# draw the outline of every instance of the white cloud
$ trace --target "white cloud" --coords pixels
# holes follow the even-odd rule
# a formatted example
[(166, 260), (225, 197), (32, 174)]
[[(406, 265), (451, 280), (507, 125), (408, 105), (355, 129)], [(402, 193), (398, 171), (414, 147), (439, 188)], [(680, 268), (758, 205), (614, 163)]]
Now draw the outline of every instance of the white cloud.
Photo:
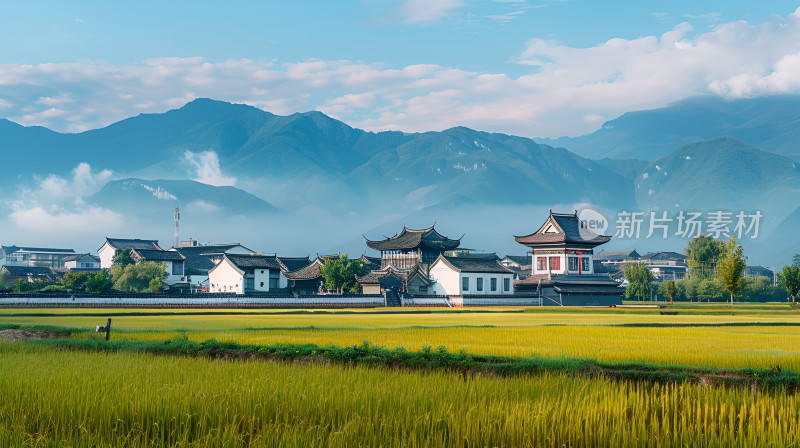
[(233, 186), (236, 182), (235, 177), (225, 177), (222, 173), (218, 156), (216, 152), (212, 151), (207, 151), (198, 153), (194, 153), (190, 151), (185, 151), (184, 156), (185, 160), (196, 170), (196, 181), (207, 184), (217, 186)]
[[(711, 94), (732, 98), (767, 94), (800, 92), (800, 12), (784, 17), (773, 16), (755, 25), (740, 21), (721, 24), (704, 33), (684, 22), (662, 35), (625, 39), (616, 38), (587, 48), (570, 47), (551, 40), (530, 39), (515, 61), (531, 67), (530, 73), (515, 78), (503, 73), (483, 73), (431, 64), (388, 67), (384, 64), (345, 60), (310, 60), (290, 63), (258, 62), (247, 59), (213, 62), (198, 58), (155, 58), (139, 64), (118, 66), (97, 62), (30, 65), (0, 64), (0, 94), (3, 116), (23, 124), (47, 126), (57, 130), (77, 131), (99, 127), (139, 113), (163, 112), (200, 96), (249, 104), (281, 115), (318, 109), (352, 125), (372, 130), (429, 131), (464, 125), (483, 130), (537, 136), (575, 135), (595, 130), (601, 121), (631, 110), (658, 107), (689, 96)], [(200, 181), (230, 185), (236, 181), (221, 174), (217, 156), (194, 154), (189, 159)], [(430, 7), (427, 18), (456, 10), (456, 2)], [(422, 8), (421, 3), (404, 3)]]
[(425, 24), (439, 21), (449, 16), (454, 11), (463, 5), (463, 2), (459, 0), (407, 0), (398, 8), (398, 12), (402, 14), (404, 22), (410, 24)]
[(0, 228), (7, 238), (34, 238), (38, 241), (52, 241), (48, 244), (68, 244), (53, 236), (59, 236), (62, 240), (66, 234), (71, 238), (84, 238), (84, 241), (127, 226), (130, 221), (110, 210), (89, 203), (83, 198), (94, 193), (113, 177), (111, 171), (105, 169), (95, 173), (88, 163), (81, 163), (72, 170), (72, 177), (64, 178), (53, 174), (41, 176), (34, 176), (35, 185), (30, 188), (21, 187), (15, 195), (10, 195), (0, 202), (0, 208), (9, 213), (6, 220), (0, 221)]
[(122, 216), (110, 210), (98, 207), (93, 207), (80, 211), (68, 211), (61, 209), (57, 209), (49, 211), (39, 205), (29, 208), (18, 208), (9, 215), (9, 220), (18, 228), (30, 232), (46, 233), (57, 229), (59, 234), (64, 235), (75, 233), (102, 235), (106, 234), (109, 229), (122, 227), (123, 221)]

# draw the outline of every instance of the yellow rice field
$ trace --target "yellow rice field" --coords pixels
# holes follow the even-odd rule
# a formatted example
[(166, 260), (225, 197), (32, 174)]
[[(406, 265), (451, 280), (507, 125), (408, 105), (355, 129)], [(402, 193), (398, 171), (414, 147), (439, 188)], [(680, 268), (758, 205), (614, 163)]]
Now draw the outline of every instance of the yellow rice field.
[(779, 390), (769, 394), (740, 389), (711, 388), (682, 384), (665, 385), (580, 378), (557, 374), (505, 378), (457, 376), (447, 372), (415, 372), (377, 368), (274, 362), (222, 361), (198, 358), (178, 358), (130, 353), (93, 353), (65, 351), (0, 342), (0, 392), (0, 446), (229, 447), (401, 447), (522, 447), (526, 446), (615, 447), (777, 447), (796, 446), (800, 441), (800, 395)]
[[(147, 340), (167, 340), (183, 333), (196, 342), (211, 339), (258, 345), (281, 343), (335, 345), (359, 344), (366, 339), (372, 343), (391, 348), (401, 345), (409, 350), (419, 350), (425, 345), (434, 346), (444, 345), (451, 351), (466, 349), (469, 353), (520, 356), (577, 357), (607, 362), (639, 361), (657, 364), (741, 368), (745, 367), (790, 369), (800, 371), (800, 313), (784, 307), (761, 307), (730, 312), (724, 308), (705, 308), (719, 314), (703, 313), (701, 306), (694, 310), (700, 313), (664, 315), (644, 310), (610, 311), (606, 310), (566, 309), (555, 312), (503, 310), (487, 313), (416, 313), (378, 314), (365, 312), (284, 314), (272, 311), (234, 310), (221, 315), (202, 314), (208, 310), (78, 310), (24, 309), (0, 310), (0, 323), (40, 324), (88, 328), (104, 323), (104, 313), (126, 314), (113, 317), (112, 339)], [(45, 316), (19, 316), (19, 314), (49, 314)], [(74, 337), (93, 337), (88, 332)], [(645, 325), (689, 325), (685, 326), (649, 326)]]

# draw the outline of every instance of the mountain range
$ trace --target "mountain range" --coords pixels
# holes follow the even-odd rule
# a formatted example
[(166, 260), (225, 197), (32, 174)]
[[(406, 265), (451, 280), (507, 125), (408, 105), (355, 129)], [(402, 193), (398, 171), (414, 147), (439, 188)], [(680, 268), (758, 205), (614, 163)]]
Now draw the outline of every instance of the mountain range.
[[(410, 221), (426, 225), (431, 218), (473, 235), (518, 234), (535, 230), (543, 210), (591, 205), (611, 215), (621, 210), (761, 210), (765, 217), (763, 233), (773, 241), (788, 238), (789, 221), (800, 215), (800, 174), (793, 158), (800, 156), (800, 97), (783, 96), (731, 101), (706, 97), (686, 100), (661, 109), (626, 113), (590, 135), (552, 140), (534, 139), (457, 127), (434, 133), (364, 132), (316, 111), (280, 116), (250, 106), (198, 98), (180, 108), (159, 114), (142, 114), (96, 130), (73, 134), (58, 133), (41, 127), (26, 127), (0, 119), (0, 138), (7, 172), (0, 179), (0, 189), (6, 197), (33, 189), (35, 182), (51, 174), (67, 178), (79, 163), (88, 162), (95, 170), (111, 170), (113, 178), (80, 201), (133, 217), (168, 213), (177, 203), (205, 222), (212, 215), (218, 224), (233, 216), (271, 216), (285, 225), (283, 232), (290, 240), (299, 220), (340, 225), (326, 237), (332, 247), (361, 233), (388, 232), (387, 227)], [(686, 241), (651, 243), (671, 246), (662, 249), (681, 250)], [(495, 242), (480, 240), (477, 245), (495, 249)], [(770, 250), (764, 246), (753, 249), (765, 257)], [(512, 243), (499, 249), (518, 250)]]
[(582, 156), (595, 159), (606, 157), (625, 159), (653, 160), (667, 155), (682, 145), (726, 136), (733, 137), (758, 148), (797, 159), (800, 158), (800, 95), (777, 95), (764, 97), (730, 100), (717, 97), (698, 97), (686, 99), (658, 109), (629, 112), (603, 124), (601, 128), (590, 134), (572, 138), (566, 137), (555, 139), (535, 139), (540, 143), (567, 148)]

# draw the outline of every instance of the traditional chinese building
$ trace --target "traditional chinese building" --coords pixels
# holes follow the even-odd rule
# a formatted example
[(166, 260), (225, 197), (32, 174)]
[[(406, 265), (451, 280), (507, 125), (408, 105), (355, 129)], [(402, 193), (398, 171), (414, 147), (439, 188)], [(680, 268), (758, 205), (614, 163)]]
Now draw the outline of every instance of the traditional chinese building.
[(426, 270), (444, 252), (453, 250), (459, 247), (460, 239), (451, 239), (437, 232), (433, 226), (423, 229), (410, 229), (405, 226), (399, 234), (380, 240), (373, 241), (365, 238), (367, 246), (381, 252), (381, 269), (391, 265), (398, 269), (410, 269), (419, 264)]
[(624, 289), (607, 274), (595, 274), (593, 258), (595, 248), (610, 241), (610, 236), (598, 235), (582, 223), (577, 215), (577, 211), (573, 214), (558, 214), (551, 211), (546, 221), (536, 232), (523, 236), (514, 236), (517, 242), (530, 248), (532, 253), (532, 272), (528, 278), (516, 283), (517, 290), (534, 290), (542, 296), (544, 304), (572, 305), (576, 306), (621, 304)]
[[(365, 237), (367, 246), (381, 252), (380, 265), (372, 268), (371, 272), (357, 279), (365, 292), (376, 293), (389, 290), (414, 294), (428, 294), (431, 283), (429, 276), (429, 271), (432, 264), (447, 251), (451, 251), (460, 247), (460, 239), (452, 239), (439, 233), (434, 226), (422, 229), (410, 229), (404, 226), (403, 230), (391, 237), (386, 237), (382, 240), (370, 240)], [(367, 266), (377, 260), (366, 257), (362, 261)]]

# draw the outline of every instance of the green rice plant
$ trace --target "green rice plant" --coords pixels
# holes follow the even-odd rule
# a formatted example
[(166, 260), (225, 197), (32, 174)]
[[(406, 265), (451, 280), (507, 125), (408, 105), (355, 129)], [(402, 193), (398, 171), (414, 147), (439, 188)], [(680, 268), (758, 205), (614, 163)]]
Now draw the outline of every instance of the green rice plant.
[(641, 446), (704, 446), (717, 447), (796, 446), (800, 441), (800, 395), (777, 390), (770, 394), (735, 388), (719, 388), (682, 384), (659, 384), (578, 378), (560, 374), (508, 377), (456, 375), (442, 371), (427, 372), (328, 364), (321, 362), (293, 363), (169, 357), (138, 353), (61, 351), (50, 347), (0, 342), (0, 392), (0, 446), (108, 446), (131, 447), (215, 446), (236, 447), (381, 446), (472, 447), (495, 446), (592, 446), (634, 447)]

